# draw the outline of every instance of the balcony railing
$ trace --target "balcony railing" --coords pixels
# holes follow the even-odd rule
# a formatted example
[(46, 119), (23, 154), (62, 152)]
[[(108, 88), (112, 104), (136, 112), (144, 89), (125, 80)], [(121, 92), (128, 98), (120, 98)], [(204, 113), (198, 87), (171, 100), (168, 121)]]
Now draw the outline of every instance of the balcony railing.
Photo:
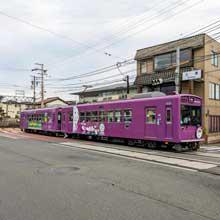
[[(166, 71), (154, 72), (150, 74), (143, 74), (136, 77), (135, 84), (138, 85), (151, 85), (153, 80), (156, 80), (163, 79), (163, 83), (174, 82), (175, 80), (175, 70), (164, 70)], [(182, 76), (182, 73), (188, 71), (190, 71), (194, 68), (190, 67), (185, 67), (180, 69), (180, 76)]]

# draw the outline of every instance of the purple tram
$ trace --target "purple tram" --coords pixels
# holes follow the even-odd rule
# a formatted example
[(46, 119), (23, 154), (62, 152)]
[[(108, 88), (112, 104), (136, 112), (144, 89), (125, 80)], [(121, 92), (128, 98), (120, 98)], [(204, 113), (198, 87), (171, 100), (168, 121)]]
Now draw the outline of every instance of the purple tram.
[(181, 152), (184, 149), (197, 150), (202, 139), (203, 134), (202, 123), (202, 101), (200, 97), (186, 94), (174, 95), (155, 97), (113, 101), (88, 104), (80, 104), (73, 106), (49, 108), (42, 109), (26, 110), (21, 113), (20, 124), (21, 129), (27, 132), (50, 133), (60, 133), (66, 136), (88, 136), (95, 139), (112, 141), (116, 139), (125, 141), (130, 145), (142, 144), (150, 148), (155, 148), (159, 146), (174, 149)]

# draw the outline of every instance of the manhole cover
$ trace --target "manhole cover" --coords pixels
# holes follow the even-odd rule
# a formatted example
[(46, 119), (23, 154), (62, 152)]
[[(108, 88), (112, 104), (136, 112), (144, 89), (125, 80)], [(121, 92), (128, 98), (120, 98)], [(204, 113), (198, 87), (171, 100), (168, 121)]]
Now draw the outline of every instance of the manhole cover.
[(37, 170), (38, 175), (39, 174), (43, 174), (58, 175), (62, 175), (71, 174), (75, 172), (76, 171), (80, 170), (80, 168), (78, 167), (67, 166), (64, 166), (60, 167), (51, 167), (41, 168)]

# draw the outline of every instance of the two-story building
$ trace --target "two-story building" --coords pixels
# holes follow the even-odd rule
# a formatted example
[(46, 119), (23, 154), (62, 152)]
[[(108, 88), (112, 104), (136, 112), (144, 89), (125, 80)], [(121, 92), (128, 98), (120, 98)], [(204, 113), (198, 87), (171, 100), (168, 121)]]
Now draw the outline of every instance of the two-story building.
[(75, 92), (76, 93), (71, 93), (71, 95), (78, 95), (79, 97), (79, 103), (87, 103), (98, 102), (114, 100), (132, 98), (130, 97), (134, 96), (137, 92), (136, 86), (132, 85), (130, 86), (129, 90), (129, 94), (127, 94), (127, 87), (126, 83), (117, 83), (117, 84), (105, 86), (97, 88), (92, 88), (85, 91)]
[(204, 125), (207, 141), (212, 142), (220, 141), (220, 66), (218, 53), (220, 53), (220, 43), (206, 34), (198, 35), (146, 48), (137, 50), (135, 58), (137, 62), (137, 76), (135, 82), (139, 93), (153, 91), (160, 91), (169, 94), (173, 93), (175, 91), (182, 93), (188, 93), (197, 95), (203, 98), (204, 109), (203, 114)]

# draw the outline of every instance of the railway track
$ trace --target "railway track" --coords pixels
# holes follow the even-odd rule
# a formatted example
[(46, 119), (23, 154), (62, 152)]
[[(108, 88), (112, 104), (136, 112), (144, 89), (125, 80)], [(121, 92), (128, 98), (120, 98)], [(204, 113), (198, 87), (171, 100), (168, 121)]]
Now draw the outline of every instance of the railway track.
[(125, 149), (119, 148), (109, 147), (87, 144), (88, 143), (70, 142), (65, 142), (61, 143), (57, 143), (54, 145), (62, 147), (71, 149), (75, 148), (79, 148), (83, 150), (87, 150), (94, 151), (100, 153), (108, 154), (116, 156), (128, 158), (132, 159), (145, 161), (147, 162), (159, 164), (163, 166), (169, 166), (182, 169), (186, 169), (192, 171), (196, 171), (215, 174), (220, 176), (220, 163), (218, 162), (208, 161), (189, 158), (185, 158), (170, 156), (166, 156), (159, 154), (155, 153), (143, 152), (139, 152), (132, 150)]

